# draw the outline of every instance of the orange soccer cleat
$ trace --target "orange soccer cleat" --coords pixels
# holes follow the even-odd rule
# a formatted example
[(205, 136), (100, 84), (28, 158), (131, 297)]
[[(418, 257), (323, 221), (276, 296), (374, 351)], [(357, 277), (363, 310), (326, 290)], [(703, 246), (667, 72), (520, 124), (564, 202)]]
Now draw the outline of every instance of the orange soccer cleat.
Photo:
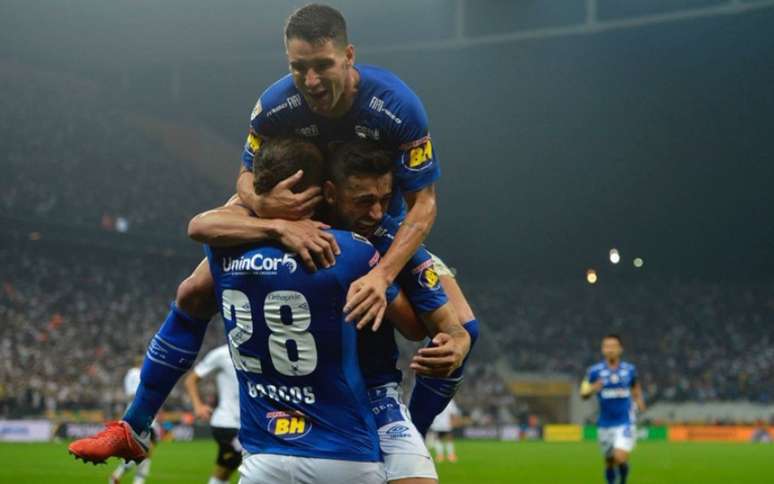
[(148, 436), (138, 436), (125, 421), (113, 421), (106, 424), (105, 430), (93, 436), (77, 440), (71, 443), (68, 448), (69, 453), (73, 455), (78, 459), (95, 464), (104, 463), (109, 457), (118, 457), (138, 463), (147, 457), (150, 440)]

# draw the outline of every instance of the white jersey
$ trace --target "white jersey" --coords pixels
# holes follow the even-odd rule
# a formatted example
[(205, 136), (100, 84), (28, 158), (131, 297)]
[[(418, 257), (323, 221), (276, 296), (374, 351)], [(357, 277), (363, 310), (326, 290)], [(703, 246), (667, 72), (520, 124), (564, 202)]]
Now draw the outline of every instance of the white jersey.
[(216, 381), (218, 393), (218, 405), (211, 416), (210, 425), (215, 427), (234, 428), (240, 428), (239, 391), (237, 376), (229, 352), (228, 345), (222, 345), (209, 352), (195, 367), (193, 371), (198, 377), (203, 378), (216, 371)]
[(451, 400), (444, 410), (439, 414), (436, 417), (431, 425), (430, 430), (437, 432), (449, 432), (453, 430), (452, 419), (456, 416), (460, 416), (461, 414), (459, 409), (453, 400)]
[(135, 395), (140, 383), (140, 379), (141, 369), (138, 367), (133, 367), (128, 370), (126, 374), (123, 382), (124, 388), (124, 392), (128, 400), (133, 399)]

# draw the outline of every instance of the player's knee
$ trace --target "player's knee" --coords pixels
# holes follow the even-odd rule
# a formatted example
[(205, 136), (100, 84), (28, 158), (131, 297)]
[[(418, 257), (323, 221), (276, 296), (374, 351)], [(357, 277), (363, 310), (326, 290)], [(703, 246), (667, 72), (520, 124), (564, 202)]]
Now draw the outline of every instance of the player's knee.
[(615, 450), (613, 454), (613, 461), (615, 465), (618, 465), (626, 463), (628, 459), (628, 453), (624, 451)]
[(210, 319), (217, 311), (214, 289), (211, 279), (199, 277), (194, 273), (180, 283), (177, 290), (175, 303), (178, 308), (187, 314), (200, 319)]

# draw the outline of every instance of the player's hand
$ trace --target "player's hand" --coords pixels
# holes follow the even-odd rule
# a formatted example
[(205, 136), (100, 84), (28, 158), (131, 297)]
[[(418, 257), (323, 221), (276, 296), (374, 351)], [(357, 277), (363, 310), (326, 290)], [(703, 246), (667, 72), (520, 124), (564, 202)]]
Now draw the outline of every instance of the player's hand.
[(322, 202), (321, 188), (317, 186), (311, 187), (300, 193), (293, 193), (292, 188), (303, 178), (303, 170), (300, 170), (293, 175), (281, 181), (269, 192), (258, 196), (258, 206), (252, 208), (255, 213), (264, 218), (273, 218), (291, 220), (298, 220), (310, 217), (319, 203)]
[(213, 410), (211, 406), (204, 404), (200, 404), (198, 405), (194, 405), (194, 413), (197, 418), (208, 421), (212, 417)]
[(377, 331), (381, 325), (387, 306), (386, 292), (390, 282), (378, 266), (352, 283), (349, 288), (344, 309), (347, 322), (357, 321), (356, 328), (360, 330), (373, 321), (372, 330)]
[(328, 268), (335, 265), (335, 257), (341, 253), (334, 235), (325, 231), (329, 226), (320, 222), (309, 219), (294, 221), (278, 220), (279, 234), (279, 242), (289, 250), (298, 254), (305, 266), (313, 272), (319, 267)]
[(598, 380), (591, 384), (591, 388), (594, 394), (602, 390), (604, 383), (602, 380)]
[(418, 374), (433, 377), (447, 377), (455, 370), (461, 366), (465, 357), (465, 351), (451, 335), (444, 333), (437, 333), (432, 342), (436, 345), (431, 347), (420, 348), (410, 363), (410, 367)]

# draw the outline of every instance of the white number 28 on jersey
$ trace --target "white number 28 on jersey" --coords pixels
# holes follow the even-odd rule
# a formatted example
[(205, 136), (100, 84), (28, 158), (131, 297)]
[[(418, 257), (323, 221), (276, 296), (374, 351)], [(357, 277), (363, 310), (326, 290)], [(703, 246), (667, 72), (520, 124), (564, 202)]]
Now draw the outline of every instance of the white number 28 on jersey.
[[(278, 372), (287, 376), (303, 376), (312, 373), (317, 365), (317, 351), (314, 337), (307, 331), (312, 321), (308, 302), (304, 295), (296, 291), (279, 290), (271, 292), (266, 296), (263, 306), (264, 318), (271, 333), (268, 339), (269, 354), (273, 365)], [(225, 289), (222, 294), (223, 313), (224, 319), (236, 325), (228, 334), (232, 359), (237, 369), (256, 373), (262, 372), (260, 359), (242, 355), (239, 351), (239, 347), (251, 338), (254, 331), (250, 301), (246, 294), (241, 291), (233, 289)]]

